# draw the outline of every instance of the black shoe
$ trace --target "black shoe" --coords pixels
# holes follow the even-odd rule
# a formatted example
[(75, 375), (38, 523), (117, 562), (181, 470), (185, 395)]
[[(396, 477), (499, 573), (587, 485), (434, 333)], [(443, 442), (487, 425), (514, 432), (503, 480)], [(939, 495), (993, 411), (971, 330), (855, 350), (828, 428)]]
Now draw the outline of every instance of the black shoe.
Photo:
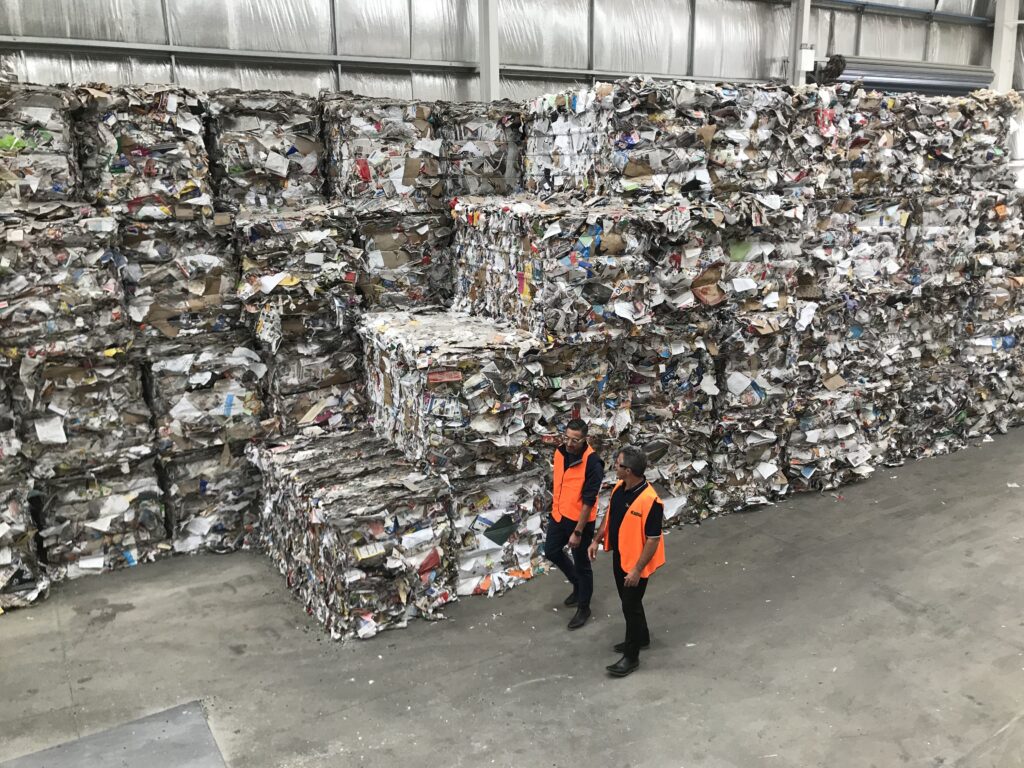
[(575, 591), (567, 597), (564, 601), (564, 606), (576, 606), (578, 603), (578, 596)]
[(607, 671), (613, 676), (618, 677), (624, 677), (636, 670), (639, 666), (639, 659), (628, 659), (625, 655), (613, 664), (606, 667)]
[[(626, 642), (624, 641), (613, 646), (613, 651), (622, 654), (624, 654), (626, 650)], [(646, 649), (650, 647), (650, 642), (647, 643), (642, 645), (641, 644), (640, 649)]]
[(591, 610), (588, 608), (579, 608), (568, 624), (568, 629), (573, 630), (577, 629), (583, 626), (591, 616)]

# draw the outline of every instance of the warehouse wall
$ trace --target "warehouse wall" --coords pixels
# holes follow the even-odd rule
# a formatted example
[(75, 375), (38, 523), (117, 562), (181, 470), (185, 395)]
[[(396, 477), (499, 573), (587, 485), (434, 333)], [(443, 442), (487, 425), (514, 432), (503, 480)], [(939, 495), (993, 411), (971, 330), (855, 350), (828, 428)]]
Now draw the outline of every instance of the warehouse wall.
[[(0, 6), (0, 35), (79, 39), (237, 50), (386, 57), (422, 61), (477, 61), (477, 0), (332, 0), (302, 0), (5, 0)], [(783, 75), (789, 46), (790, 5), (746, 0), (499, 0), (501, 63), (617, 72), (762, 79)], [(268, 87), (316, 93), (321, 87), (349, 89), (371, 95), (460, 100), (478, 98), (478, 77), (421, 71), (367, 72), (324, 64), (276, 66), (211, 63), (179, 58), (174, 66), (169, 56), (88, 55), (34, 51), (0, 51), (0, 69), (28, 81), (49, 82), (96, 79), (111, 82), (175, 81), (194, 86)], [(812, 13), (812, 31), (819, 54), (843, 53), (859, 55), (956, 64), (988, 65), (991, 53), (991, 29), (863, 13), (860, 36), (856, 11), (816, 9)], [(990, 3), (968, 0), (892, 0), (888, 3), (920, 10), (982, 15)], [(514, 99), (560, 87), (566, 80), (503, 79), (504, 94)], [(589, 45), (591, 5), (593, 1), (593, 46)], [(337, 14), (337, 44), (331, 28)]]

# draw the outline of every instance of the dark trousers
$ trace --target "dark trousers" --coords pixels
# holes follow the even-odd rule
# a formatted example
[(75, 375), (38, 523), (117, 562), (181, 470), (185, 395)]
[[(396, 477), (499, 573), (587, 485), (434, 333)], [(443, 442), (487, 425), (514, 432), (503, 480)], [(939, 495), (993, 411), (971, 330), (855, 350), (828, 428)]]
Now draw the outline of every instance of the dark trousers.
[(648, 578), (641, 578), (635, 587), (627, 587), (624, 583), (626, 572), (622, 569), (619, 553), (615, 552), (613, 558), (613, 567), (614, 577), (621, 604), (624, 617), (626, 622), (625, 649), (624, 656), (632, 660), (638, 659), (641, 647), (650, 643), (650, 636), (642, 601), (645, 594), (648, 582)]
[(593, 592), (593, 573), (592, 564), (588, 556), (587, 549), (593, 539), (595, 528), (595, 522), (588, 522), (582, 532), (580, 546), (571, 550), (572, 558), (565, 552), (570, 536), (578, 523), (563, 517), (559, 523), (549, 516), (543, 555), (560, 569), (573, 586), (573, 592), (577, 595), (579, 608), (589, 608)]

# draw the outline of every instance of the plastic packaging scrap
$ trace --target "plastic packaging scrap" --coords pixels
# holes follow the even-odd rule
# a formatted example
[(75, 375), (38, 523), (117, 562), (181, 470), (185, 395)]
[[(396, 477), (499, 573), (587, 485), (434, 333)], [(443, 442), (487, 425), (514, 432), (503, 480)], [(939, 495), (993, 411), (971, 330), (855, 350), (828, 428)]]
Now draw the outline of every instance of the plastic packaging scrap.
[(46, 203), (20, 203), (15, 207), (0, 205), (0, 346), (22, 349), (39, 348), (55, 351), (62, 349), (79, 352), (126, 344), (132, 338), (123, 307), (124, 296), (120, 276), (124, 263), (114, 245), (117, 232), (116, 219), (96, 215), (93, 209), (72, 203)]
[(241, 304), (236, 295), (239, 272), (238, 262), (230, 232), (226, 227), (216, 228), (208, 220), (187, 222), (137, 222), (126, 220), (121, 227), (121, 251), (126, 262), (123, 278), (127, 296), (129, 317), (136, 330), (136, 346), (140, 347), (155, 340), (228, 332), (242, 327)]
[(157, 428), (157, 450), (162, 454), (183, 452), (271, 435), (276, 431), (276, 421), (267, 415), (264, 402), (267, 367), (257, 352), (250, 347), (247, 334), (238, 332), (196, 336), (151, 344), (145, 351), (145, 363), (149, 369), (149, 397)]
[(114, 348), (100, 353), (73, 355), (63, 354), (49, 356), (42, 352), (25, 354), (16, 360), (17, 379), (14, 386), (14, 409), (21, 414), (21, 438), (23, 455), (32, 462), (32, 473), (39, 478), (73, 474), (115, 466), (151, 455), (153, 434), (150, 411), (144, 399), (140, 371), (128, 358), (124, 349)]
[(236, 225), (236, 241), (242, 256), (242, 274), (237, 295), (244, 304), (246, 315), (270, 369), (269, 383), (272, 409), (286, 434), (305, 428), (319, 430), (353, 426), (365, 419), (365, 402), (362, 390), (360, 341), (355, 329), (361, 298), (357, 291), (363, 272), (363, 252), (354, 244), (356, 221), (345, 209), (318, 207), (283, 216), (241, 217)]
[(359, 235), (365, 255), (365, 285), (363, 289), (368, 306), (386, 309), (413, 309), (428, 306), (447, 306), (451, 301), (452, 278), (450, 252), (452, 221), (448, 213), (419, 213), (407, 211), (382, 211), (357, 214)]
[(352, 636), (367, 639), (386, 629), (405, 626), (410, 618), (442, 619), (441, 608), (455, 598), (456, 560), (449, 513), (450, 493), (442, 479), (420, 474), (395, 451), (367, 431), (332, 434), (283, 444), (252, 445), (248, 452), (263, 474), (264, 496), (261, 531), (263, 546), (309, 612), (336, 638)]
[(164, 504), (152, 458), (99, 473), (65, 478), (47, 483), (43, 489), (45, 497), (42, 513), (42, 549), (48, 575), (55, 581), (104, 572), (153, 561), (172, 552), (167, 534)]
[(471, 103), (447, 103), (439, 105), (441, 116), (438, 134), (442, 140), (442, 173), (445, 178), (447, 197), (459, 197), (465, 195), (509, 195), (520, 191), (522, 184), (520, 167), (525, 138), (524, 131), (525, 114), (521, 105), (506, 100), (487, 104)]
[(39, 563), (35, 545), (36, 527), (31, 514), (29, 498), (32, 483), (25, 478), (18, 483), (10, 485), (0, 484), (0, 613), (15, 608), (28, 607), (47, 596), (49, 588), (49, 579)]
[(0, 83), (0, 200), (44, 201), (73, 199), (79, 195), (80, 178), (72, 130), (72, 112), (80, 106), (75, 94), (68, 89), (15, 83)]
[(324, 158), (319, 110), (315, 98), (275, 91), (244, 91), (225, 89), (208, 94), (212, 142), (211, 153), (217, 188), (217, 208), (230, 211), (298, 209), (324, 202), (323, 179), (320, 166)]
[(222, 553), (236, 550), (255, 542), (259, 511), (258, 503), (260, 480), (258, 470), (245, 456), (243, 442), (158, 459), (166, 480), (169, 522), (174, 552), (191, 553), (202, 550)]
[(560, 192), (595, 193), (599, 179), (607, 174), (609, 123), (612, 114), (614, 85), (599, 82), (593, 87), (545, 95), (534, 99), (527, 104), (528, 119), (523, 167), (524, 185), (528, 191), (540, 194), (550, 194)]
[(332, 201), (345, 202), (370, 199), (382, 202), (401, 200), (421, 210), (444, 210), (443, 139), (437, 136), (439, 118), (436, 105), (432, 103), (369, 98), (343, 93), (335, 95), (322, 94), (323, 116), (329, 156), (329, 190)]
[(195, 91), (172, 85), (116, 86), (94, 83), (77, 88), (84, 110), (76, 127), (84, 158), (82, 167), (87, 198), (101, 205), (114, 207), (125, 216), (140, 220), (190, 219), (211, 214), (214, 208), (209, 176), (209, 160), (204, 140), (204, 102)]
[(550, 512), (550, 494), (547, 474), (536, 468), (516, 475), (464, 480), (457, 483), (453, 491), (453, 521), (459, 547), (458, 562), (458, 592), (459, 596), (476, 595), (492, 596), (523, 583), (546, 569), (541, 552), (543, 539), (542, 523)]

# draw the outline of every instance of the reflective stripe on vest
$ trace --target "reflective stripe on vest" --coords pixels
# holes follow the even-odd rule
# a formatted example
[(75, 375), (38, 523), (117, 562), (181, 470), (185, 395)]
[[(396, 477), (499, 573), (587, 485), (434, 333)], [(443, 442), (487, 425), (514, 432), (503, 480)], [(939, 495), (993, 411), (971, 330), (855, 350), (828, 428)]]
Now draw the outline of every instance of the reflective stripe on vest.
[[(594, 451), (588, 444), (579, 461), (566, 469), (564, 453), (556, 448), (553, 464), (553, 489), (552, 518), (559, 523), (563, 517), (578, 522), (583, 505), (582, 492), (585, 484), (586, 468), (589, 457)], [(588, 522), (593, 522), (596, 518), (596, 504), (592, 507)]]
[[(653, 504), (662, 501), (649, 483), (628, 508), (619, 529), (618, 536), (618, 550), (622, 569), (627, 573), (631, 571), (639, 561), (643, 548), (647, 541), (645, 530), (646, 523)], [(659, 536), (657, 549), (649, 562), (640, 573), (641, 578), (647, 578), (665, 563), (664, 538)], [(610, 520), (605, 532), (603, 545), (605, 550), (609, 550), (610, 530)], [(612, 496), (623, 486), (620, 480), (613, 489)], [(605, 515), (610, 515), (611, 505), (610, 501)]]

